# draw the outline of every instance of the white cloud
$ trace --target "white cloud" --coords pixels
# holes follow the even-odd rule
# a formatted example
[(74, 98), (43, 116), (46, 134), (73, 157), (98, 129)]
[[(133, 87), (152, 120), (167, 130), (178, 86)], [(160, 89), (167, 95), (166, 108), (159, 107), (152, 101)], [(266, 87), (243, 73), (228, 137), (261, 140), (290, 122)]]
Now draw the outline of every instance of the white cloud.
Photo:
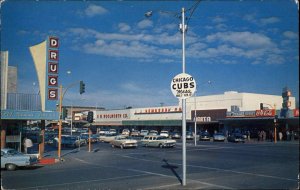
[[(80, 49), (89, 54), (96, 54), (111, 57), (133, 58), (137, 61), (145, 63), (156, 60), (161, 63), (171, 63), (179, 60), (182, 54), (181, 43), (182, 37), (179, 32), (172, 34), (167, 32), (150, 34), (142, 33), (104, 33), (88, 29), (74, 28), (70, 30), (70, 35), (74, 35), (73, 39), (78, 39), (77, 44), (80, 44)], [(226, 32), (218, 32), (207, 36), (201, 39), (200, 37), (193, 33), (189, 34), (186, 39), (186, 52), (187, 56), (193, 59), (218, 59), (219, 63), (227, 64), (240, 63), (239, 59), (244, 59), (246, 62), (256, 64), (260, 63), (265, 64), (276, 64), (283, 63), (282, 51), (273, 40), (264, 34), (246, 31), (242, 32), (228, 31)], [(285, 35), (292, 37), (291, 33), (286, 32)], [(120, 27), (127, 26), (126, 24), (121, 24)], [(207, 60), (199, 62), (208, 62)]]
[(275, 44), (272, 42), (270, 38), (262, 34), (256, 33), (252, 33), (247, 31), (245, 32), (225, 32), (221, 33), (219, 32), (215, 34), (209, 35), (205, 39), (209, 42), (218, 41), (227, 42), (240, 47), (249, 48), (259, 48), (274, 47)]
[(85, 15), (89, 17), (93, 17), (98, 15), (102, 15), (108, 12), (106, 9), (101, 6), (91, 4), (91, 5), (88, 6), (84, 11)]
[(299, 38), (299, 32), (298, 34), (294, 32), (290, 31), (286, 31), (283, 33), (284, 37), (285, 37), (289, 39), (295, 39)]
[(141, 29), (143, 29), (148, 28), (153, 26), (153, 22), (151, 20), (145, 19), (141, 21), (136, 25)]
[(264, 25), (278, 23), (276, 22), (280, 22), (280, 19), (276, 17), (268, 17), (270, 18), (266, 18), (260, 19), (260, 23)]
[(126, 32), (130, 31), (131, 28), (128, 24), (124, 23), (119, 23), (118, 25), (120, 33), (121, 32)]

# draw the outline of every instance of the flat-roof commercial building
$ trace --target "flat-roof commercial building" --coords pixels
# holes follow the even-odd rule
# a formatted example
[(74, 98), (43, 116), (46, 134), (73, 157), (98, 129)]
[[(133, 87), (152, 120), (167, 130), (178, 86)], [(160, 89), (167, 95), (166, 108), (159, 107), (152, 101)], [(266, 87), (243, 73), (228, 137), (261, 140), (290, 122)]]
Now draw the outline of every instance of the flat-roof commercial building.
[[(297, 113), (295, 97), (289, 97), (289, 118), (296, 120), (296, 122), (282, 122), (289, 119), (280, 115), (283, 108), (283, 96), (251, 93), (239, 93), (234, 91), (230, 91), (223, 94), (192, 97), (187, 100), (187, 111), (186, 115), (187, 125), (187, 130), (193, 130), (196, 120), (196, 125), (199, 130), (207, 129), (211, 132), (215, 131), (226, 130), (250, 130), (251, 127), (257, 129), (257, 128), (267, 130), (271, 129), (273, 125), (273, 120), (276, 115), (284, 128), (287, 128), (286, 124), (294, 125), (297, 123)], [(182, 110), (180, 102), (178, 106), (167, 106), (153, 107), (137, 108), (114, 110), (108, 110), (94, 111), (94, 126), (107, 127), (113, 127), (121, 129), (128, 128), (145, 129), (143, 128), (160, 130), (164, 129), (171, 130), (181, 130), (182, 120)], [(260, 111), (262, 106), (264, 111)]]

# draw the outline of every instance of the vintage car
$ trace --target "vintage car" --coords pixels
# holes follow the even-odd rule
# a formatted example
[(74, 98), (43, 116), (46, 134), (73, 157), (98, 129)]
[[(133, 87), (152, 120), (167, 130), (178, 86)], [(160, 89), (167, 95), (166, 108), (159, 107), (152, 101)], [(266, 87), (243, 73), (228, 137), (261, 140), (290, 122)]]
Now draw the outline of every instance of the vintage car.
[(136, 130), (133, 130), (130, 135), (133, 137), (139, 137), (140, 135), (140, 131)]
[(38, 163), (38, 161), (36, 157), (27, 155), (19, 152), (13, 149), (7, 148), (3, 148), (5, 149), (1, 149), (1, 169), (4, 168), (5, 168), (10, 171), (14, 170), (18, 167), (25, 167), (34, 165)]
[[(91, 143), (95, 143), (99, 141), (100, 134), (99, 136), (99, 134), (91, 134), (90, 137)], [(81, 135), (80, 133), (80, 138), (85, 140), (85, 144), (86, 143), (90, 142), (88, 141), (89, 137), (89, 133), (82, 133)]]
[[(86, 141), (85, 140), (80, 138), (79, 136), (63, 135), (61, 137), (61, 146), (66, 147), (71, 147), (75, 148), (80, 146), (86, 144)], [(58, 137), (55, 137), (53, 142), (54, 146), (58, 147)]]
[(194, 139), (193, 133), (191, 131), (187, 131), (186, 134), (186, 138), (187, 140), (191, 140)]
[(229, 141), (227, 142), (232, 142), (237, 143), (242, 142), (240, 143), (245, 143), (245, 139), (241, 133), (232, 133), (234, 134), (230, 134), (230, 136), (228, 136), (227, 140)]
[(169, 132), (167, 131), (161, 131), (160, 133), (160, 137), (161, 136), (169, 137)]
[(210, 133), (206, 131), (202, 132), (201, 133), (199, 139), (201, 141), (210, 141)]
[(133, 147), (131, 148), (135, 148), (139, 145), (137, 145), (137, 140), (131, 139), (126, 135), (127, 136), (121, 135), (117, 136), (116, 136), (110, 143), (114, 149), (114, 147), (120, 147), (121, 149), (126, 148)]
[(149, 131), (147, 130), (141, 130), (140, 135), (140, 136), (144, 137), (144, 136), (148, 135)]
[(213, 136), (213, 141), (223, 141), (224, 142), (226, 138), (225, 139), (225, 135), (222, 133), (215, 133)]
[(115, 140), (113, 139), (117, 136), (114, 134), (109, 134), (111, 133), (104, 135), (105, 136), (100, 136), (99, 139), (100, 142), (104, 142), (109, 143), (113, 140)]
[(158, 135), (158, 131), (156, 130), (150, 130), (149, 134), (147, 135)]
[(168, 137), (153, 135), (147, 135), (149, 136), (145, 136), (141, 141), (143, 146), (148, 147), (161, 147), (159, 148), (168, 147), (174, 147), (176, 143), (176, 141), (171, 139), (166, 138)]
[(172, 132), (170, 135), (171, 138), (174, 139), (180, 139), (181, 137), (181, 133), (179, 132)]
[(128, 129), (123, 129), (122, 131), (122, 135), (125, 135), (129, 136), (130, 134), (130, 130)]

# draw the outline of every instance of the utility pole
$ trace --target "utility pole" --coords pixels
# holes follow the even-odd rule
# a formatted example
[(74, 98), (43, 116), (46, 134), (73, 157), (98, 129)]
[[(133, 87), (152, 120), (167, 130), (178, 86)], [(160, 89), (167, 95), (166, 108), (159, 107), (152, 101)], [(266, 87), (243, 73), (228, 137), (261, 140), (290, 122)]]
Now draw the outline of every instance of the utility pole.
[[(182, 168), (183, 175), (182, 173), (182, 185), (185, 186), (186, 186), (186, 99), (182, 99)], [(185, 20), (185, 10), (186, 9), (182, 8), (182, 22), (181, 26), (182, 36), (182, 73), (185, 73), (185, 33), (186, 29)]]

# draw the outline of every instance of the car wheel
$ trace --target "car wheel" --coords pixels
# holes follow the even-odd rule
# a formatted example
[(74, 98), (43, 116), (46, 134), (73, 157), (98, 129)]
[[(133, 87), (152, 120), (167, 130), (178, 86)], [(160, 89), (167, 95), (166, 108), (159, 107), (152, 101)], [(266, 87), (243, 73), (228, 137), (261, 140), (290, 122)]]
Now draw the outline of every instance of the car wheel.
[(158, 145), (160, 146), (158, 147), (163, 148), (163, 145), (161, 144)]
[(8, 164), (7, 163), (6, 168), (8, 171), (12, 171), (16, 169), (16, 165), (14, 164)]

